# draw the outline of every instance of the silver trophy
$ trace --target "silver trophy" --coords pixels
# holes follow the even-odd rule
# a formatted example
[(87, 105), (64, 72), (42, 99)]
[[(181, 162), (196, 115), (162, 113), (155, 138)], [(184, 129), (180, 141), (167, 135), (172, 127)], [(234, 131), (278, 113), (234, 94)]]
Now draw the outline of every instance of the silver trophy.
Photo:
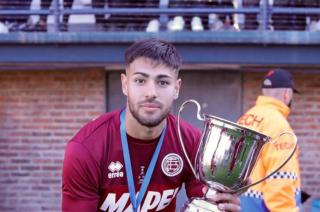
[[(221, 191), (240, 194), (248, 188), (263, 181), (281, 169), (292, 157), (297, 147), (297, 138), (293, 133), (288, 132), (281, 133), (277, 138), (272, 140), (270, 137), (232, 122), (207, 114), (200, 114), (201, 107), (196, 100), (186, 100), (181, 106), (178, 113), (178, 130), (179, 140), (187, 160), (195, 177), (209, 187), (206, 197), (198, 198), (194, 198), (182, 209), (187, 212), (220, 212), (217, 206), (211, 202), (205, 201), (207, 197), (219, 191)], [(289, 156), (278, 168), (262, 179), (249, 185), (248, 184), (248, 179), (254, 167), (262, 147), (268, 142), (276, 142), (281, 136), (289, 133), (294, 139), (295, 146), (292, 152)], [(194, 103), (197, 107), (197, 119), (204, 122), (204, 129), (202, 133), (202, 137), (197, 152), (194, 165), (190, 160), (186, 152), (184, 144), (182, 139), (180, 125), (180, 117), (184, 106), (189, 103)]]

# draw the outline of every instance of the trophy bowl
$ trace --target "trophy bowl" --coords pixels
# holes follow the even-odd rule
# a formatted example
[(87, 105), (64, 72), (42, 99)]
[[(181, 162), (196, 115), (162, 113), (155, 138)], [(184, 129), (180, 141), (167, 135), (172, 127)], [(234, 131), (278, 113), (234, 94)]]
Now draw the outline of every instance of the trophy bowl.
[(211, 188), (218, 190), (229, 191), (234, 192), (241, 188), (246, 184), (260, 152), (264, 144), (271, 140), (268, 136), (237, 125), (231, 122), (209, 115), (205, 115), (205, 127), (196, 159), (196, 171), (198, 174), (201, 181), (206, 183)]
[[(295, 152), (297, 144), (295, 134), (288, 132), (281, 133), (274, 141), (270, 137), (227, 120), (207, 114), (201, 115), (199, 103), (195, 100), (188, 100), (181, 105), (178, 115), (178, 132), (180, 144), (193, 173), (197, 179), (206, 184), (209, 188), (206, 197), (218, 191), (234, 193), (240, 193), (250, 187), (263, 181), (272, 175), (284, 166), (288, 162)], [(293, 136), (295, 140), (295, 145), (294, 149), (287, 159), (274, 171), (265, 177), (258, 181), (248, 185), (248, 180), (257, 160), (262, 147), (269, 142), (274, 142), (284, 134), (289, 134)], [(204, 127), (194, 163), (191, 162), (186, 152), (181, 135), (180, 124), (180, 116), (184, 106), (186, 103), (194, 103), (197, 107), (197, 118), (204, 123)], [(184, 211), (190, 212), (197, 211), (219, 211), (217, 206), (208, 201), (204, 198), (195, 198), (185, 207)]]

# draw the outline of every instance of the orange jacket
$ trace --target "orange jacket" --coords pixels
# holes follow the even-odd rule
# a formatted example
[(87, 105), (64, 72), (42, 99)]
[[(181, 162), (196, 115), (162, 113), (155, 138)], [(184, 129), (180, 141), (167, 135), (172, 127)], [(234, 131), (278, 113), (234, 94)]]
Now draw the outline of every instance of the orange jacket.
[[(252, 187), (245, 193), (241, 197), (241, 207), (243, 211), (256, 211), (293, 212), (301, 210), (300, 172), (298, 158), (298, 150), (286, 165), (268, 179), (259, 184)], [(256, 105), (247, 111), (238, 121), (239, 124), (255, 130), (269, 136), (274, 140), (276, 139), (281, 132), (293, 132), (287, 120), (290, 110), (285, 104), (271, 97), (263, 96), (259, 96), (256, 102)], [(294, 148), (294, 142), (292, 136), (288, 135), (284, 135), (278, 139), (275, 143), (272, 141), (266, 144), (261, 151), (259, 158), (253, 171), (251, 174), (250, 179), (255, 182), (273, 171), (283, 163), (290, 154)]]

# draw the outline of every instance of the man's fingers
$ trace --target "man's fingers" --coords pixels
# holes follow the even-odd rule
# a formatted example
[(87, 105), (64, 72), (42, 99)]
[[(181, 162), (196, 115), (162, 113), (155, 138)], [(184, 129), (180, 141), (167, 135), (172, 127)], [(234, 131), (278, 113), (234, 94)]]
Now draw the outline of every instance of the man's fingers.
[(238, 196), (226, 193), (217, 193), (214, 198), (218, 205), (218, 208), (223, 211), (229, 211), (236, 212), (240, 212), (241, 209), (240, 204), (240, 200)]
[(206, 186), (205, 185), (202, 189), (203, 194), (206, 194), (207, 190), (208, 192), (208, 187)]
[(240, 205), (235, 204), (231, 203), (219, 203), (218, 206), (219, 210), (225, 211), (240, 212), (241, 208)]
[(240, 204), (240, 200), (239, 197), (233, 194), (225, 193), (218, 193), (214, 195), (213, 194), (212, 199), (214, 199), (214, 201), (219, 202), (229, 202), (235, 204)]
[(222, 193), (210, 190), (208, 190), (208, 187), (203, 187), (202, 191), (205, 193), (206, 193), (206, 199), (210, 202), (216, 205), (219, 209), (219, 210), (223, 211), (240, 212), (241, 210), (240, 203), (240, 199), (238, 195), (229, 193)]

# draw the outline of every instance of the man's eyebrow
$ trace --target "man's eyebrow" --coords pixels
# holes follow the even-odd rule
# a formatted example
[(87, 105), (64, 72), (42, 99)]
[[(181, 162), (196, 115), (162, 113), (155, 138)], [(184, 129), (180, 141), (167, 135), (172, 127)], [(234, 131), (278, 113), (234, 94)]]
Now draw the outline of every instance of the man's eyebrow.
[[(159, 75), (158, 75), (155, 77), (159, 79), (166, 78), (171, 78), (169, 79), (173, 78), (169, 75), (163, 74)], [(136, 72), (132, 74), (135, 75), (142, 75), (144, 77), (149, 77), (149, 75), (143, 72)]]
[(157, 78), (173, 78), (171, 76), (167, 75), (158, 75)]
[(132, 74), (135, 75), (141, 75), (145, 77), (148, 77), (149, 75), (145, 73), (141, 72), (136, 72)]

